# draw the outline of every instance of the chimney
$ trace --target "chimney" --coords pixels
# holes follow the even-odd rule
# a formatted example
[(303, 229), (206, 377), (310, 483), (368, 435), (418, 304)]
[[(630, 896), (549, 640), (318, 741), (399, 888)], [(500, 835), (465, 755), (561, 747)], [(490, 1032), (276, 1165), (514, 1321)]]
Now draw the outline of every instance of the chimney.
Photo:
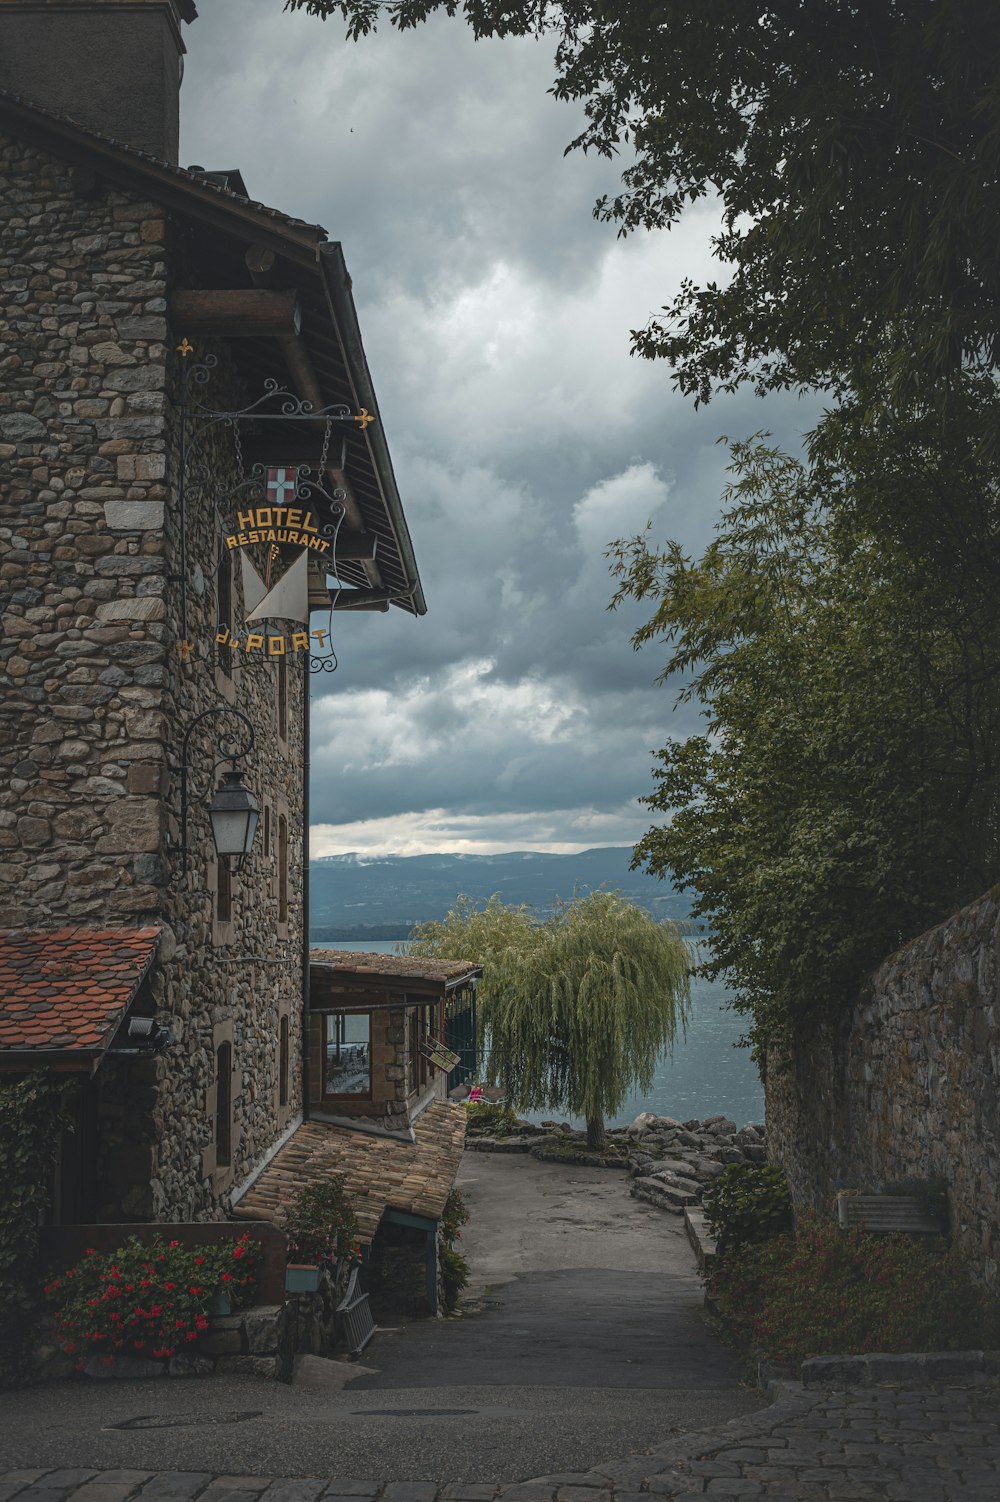
[(68, 117), (79, 124), (176, 165), (178, 161), (179, 94), (184, 48), (180, 23), (196, 19), (195, 0), (0, 0), (0, 88)]

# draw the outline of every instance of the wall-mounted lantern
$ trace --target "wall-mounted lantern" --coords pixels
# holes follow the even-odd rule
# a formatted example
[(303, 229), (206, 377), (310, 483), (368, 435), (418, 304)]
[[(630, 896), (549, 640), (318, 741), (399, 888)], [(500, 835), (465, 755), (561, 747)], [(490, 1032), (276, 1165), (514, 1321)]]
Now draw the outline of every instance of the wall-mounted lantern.
[(237, 863), (232, 869), (238, 870), (251, 851), (260, 815), (259, 803), (243, 782), (240, 770), (235, 767), (224, 773), (208, 810), (217, 854)]
[(233, 749), (226, 749), (220, 742), (215, 766), (228, 760), (231, 768), (224, 773), (208, 807), (208, 812), (216, 851), (220, 859), (226, 859), (233, 871), (239, 871), (252, 848), (260, 815), (259, 803), (244, 782), (238, 761), (252, 752), (255, 744), (254, 726), (244, 713), (228, 706), (221, 706), (204, 711), (195, 717), (186, 730), (182, 744), (180, 797), (181, 835), (181, 874), (186, 875), (188, 867), (188, 751), (190, 739), (197, 726), (209, 717), (234, 716), (246, 728), (246, 742)]

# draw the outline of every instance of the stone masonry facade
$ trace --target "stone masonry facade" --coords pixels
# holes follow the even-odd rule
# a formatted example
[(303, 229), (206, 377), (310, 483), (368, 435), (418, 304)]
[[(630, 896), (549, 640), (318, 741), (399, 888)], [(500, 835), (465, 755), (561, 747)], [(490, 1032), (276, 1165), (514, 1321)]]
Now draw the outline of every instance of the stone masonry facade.
[(837, 1188), (879, 1188), (897, 1181), (943, 1179), (948, 1191), (952, 1235), (976, 1276), (995, 1284), (1000, 1260), (998, 1089), (1000, 1085), (1000, 886), (904, 947), (877, 970), (863, 996), (840, 1030), (816, 1037), (793, 1053), (785, 1069), (776, 1057), (769, 1060), (766, 1097), (768, 1154), (785, 1167), (796, 1202), (829, 1210)]
[[(230, 1197), (301, 1113), (304, 672), (299, 661), (215, 664), (181, 649), (180, 574), (186, 568), (189, 636), (201, 649), (213, 643), (220, 609), (217, 581), (225, 528), (216, 494), (233, 479), (221, 446), (209, 456), (213, 481), (190, 498), (186, 566), (181, 559), (177, 525), (179, 342), (184, 331), (167, 326), (168, 298), (183, 262), (178, 226), (159, 205), (129, 196), (21, 142), (0, 137), (0, 660), (4, 677), (0, 719), (0, 870), (5, 890), (2, 922), (7, 928), (160, 924), (163, 932), (152, 984), (159, 1021), (171, 1027), (176, 1044), (154, 1060), (107, 1060), (99, 1073), (98, 1123), (102, 1157), (98, 1219), (200, 1219), (223, 1215)], [(182, 733), (199, 712), (221, 705), (237, 707), (253, 721), (257, 749), (240, 764), (264, 811), (254, 854), (232, 882), (227, 915), (202, 798), (214, 781), (215, 748), (233, 729), (221, 720), (193, 737), (189, 876), (179, 878), (178, 775)], [(217, 344), (218, 372), (200, 399), (221, 406), (237, 406), (245, 391), (229, 347)], [(228, 1152), (216, 1140), (219, 1054), (231, 1061), (232, 1120)], [(278, 721), (280, 671), (286, 715)]]

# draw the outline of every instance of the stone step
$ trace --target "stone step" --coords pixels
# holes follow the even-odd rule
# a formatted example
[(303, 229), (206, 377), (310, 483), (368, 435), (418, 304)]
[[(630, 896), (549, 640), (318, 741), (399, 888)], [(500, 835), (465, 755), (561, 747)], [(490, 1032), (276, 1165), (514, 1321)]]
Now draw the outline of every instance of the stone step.
[(697, 1206), (687, 1206), (684, 1210), (684, 1219), (685, 1229), (697, 1259), (699, 1270), (706, 1275), (711, 1271), (717, 1254), (715, 1241), (709, 1228), (706, 1216), (703, 1210)]

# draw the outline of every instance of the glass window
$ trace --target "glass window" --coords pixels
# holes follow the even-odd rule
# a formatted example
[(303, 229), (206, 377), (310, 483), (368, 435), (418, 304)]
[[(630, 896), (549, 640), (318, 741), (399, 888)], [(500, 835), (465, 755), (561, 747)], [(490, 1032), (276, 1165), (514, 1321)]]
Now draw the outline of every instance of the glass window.
[(278, 822), (278, 922), (284, 925), (288, 920), (288, 836), (287, 821), (284, 815), (280, 815)]
[(221, 558), (218, 565), (216, 578), (218, 618), (216, 630), (218, 636), (226, 636), (227, 641), (218, 645), (218, 664), (223, 673), (231, 677), (233, 668), (232, 651), (228, 644), (228, 637), (232, 634), (234, 624), (231, 555), (227, 550)]
[(220, 1045), (217, 1051), (216, 1105), (216, 1164), (220, 1167), (229, 1165), (231, 1161), (231, 1098), (232, 1052), (231, 1045), (227, 1042)]
[(366, 1013), (326, 1013), (325, 1018), (325, 1061), (323, 1093), (327, 1097), (350, 1097), (369, 1098), (371, 1094), (370, 1015)]
[(413, 1008), (409, 1015), (408, 1088), (410, 1092), (424, 1088), (434, 1077), (433, 1067), (422, 1051), (422, 1045), (428, 1043), (433, 1033), (437, 1011), (436, 1005), (431, 1004)]
[(283, 1106), (287, 1104), (288, 1100), (289, 1066), (289, 1020), (287, 1016), (283, 1016), (280, 1021), (279, 1036), (279, 1105)]

